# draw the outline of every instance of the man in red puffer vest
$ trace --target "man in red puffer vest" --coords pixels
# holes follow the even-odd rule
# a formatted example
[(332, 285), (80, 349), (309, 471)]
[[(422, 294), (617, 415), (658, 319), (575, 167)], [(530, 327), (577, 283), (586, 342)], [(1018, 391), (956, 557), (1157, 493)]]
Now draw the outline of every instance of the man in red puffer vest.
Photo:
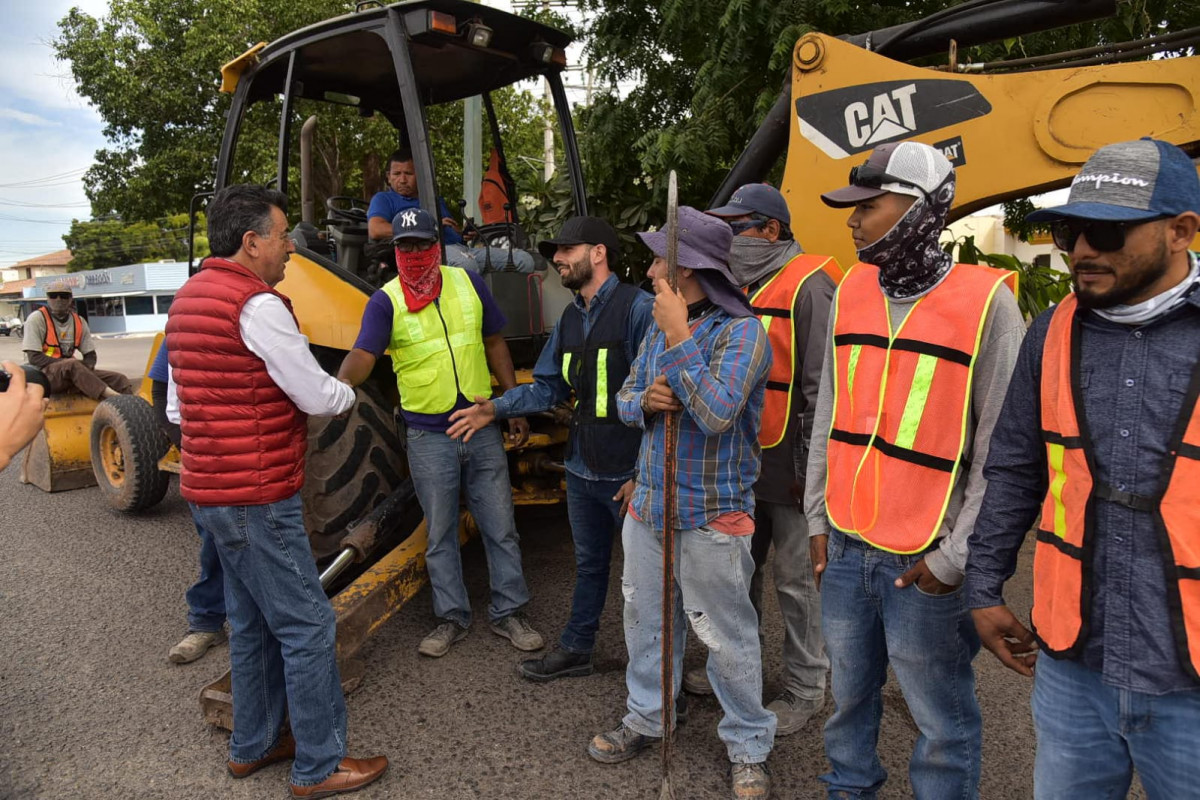
[(308, 416), (346, 413), (354, 404), (354, 390), (324, 372), (309, 350), (286, 297), (275, 291), (294, 246), (289, 237), (284, 194), (261, 187), (235, 184), (218, 192), (207, 210), (211, 257), (177, 293), (166, 324), (170, 369), (167, 415), (182, 429), (182, 490), (197, 524), (212, 535), (225, 575), (234, 718), (227, 771), (240, 779), (273, 762), (294, 758), (290, 786), (294, 797), (326, 796), (360, 788), (382, 776), (387, 758), (346, 758), (346, 715), (335, 651), (336, 622), (332, 608), (322, 589), (303, 523), (300, 493), (303, 482)]

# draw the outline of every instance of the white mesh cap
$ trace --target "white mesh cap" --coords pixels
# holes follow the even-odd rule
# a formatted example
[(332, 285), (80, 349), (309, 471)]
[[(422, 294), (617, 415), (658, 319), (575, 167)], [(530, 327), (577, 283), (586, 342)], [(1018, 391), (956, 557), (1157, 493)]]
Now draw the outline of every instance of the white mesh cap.
[(916, 142), (900, 142), (892, 151), (886, 166), (886, 172), (903, 182), (885, 182), (880, 186), (890, 192), (918, 197), (930, 194), (943, 182), (953, 169), (952, 165), (942, 152), (928, 145)]

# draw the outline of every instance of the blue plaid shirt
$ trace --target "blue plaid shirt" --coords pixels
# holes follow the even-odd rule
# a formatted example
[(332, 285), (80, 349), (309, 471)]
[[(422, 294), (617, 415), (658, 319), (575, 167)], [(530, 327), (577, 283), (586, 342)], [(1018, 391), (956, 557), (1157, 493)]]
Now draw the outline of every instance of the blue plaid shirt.
[(654, 327), (647, 333), (630, 374), (617, 397), (619, 414), (624, 423), (644, 429), (632, 507), (638, 519), (659, 530), (663, 523), (665, 415), (657, 414), (647, 417), (641, 406), (642, 396), (657, 375), (662, 374), (685, 409), (679, 416), (677, 453), (677, 530), (696, 529), (729, 512), (754, 513), (753, 485), (758, 478), (761, 454), (758, 438), (766, 381), (771, 359), (767, 335), (755, 317), (733, 318), (717, 306), (696, 324), (690, 338), (668, 349), (663, 332)]

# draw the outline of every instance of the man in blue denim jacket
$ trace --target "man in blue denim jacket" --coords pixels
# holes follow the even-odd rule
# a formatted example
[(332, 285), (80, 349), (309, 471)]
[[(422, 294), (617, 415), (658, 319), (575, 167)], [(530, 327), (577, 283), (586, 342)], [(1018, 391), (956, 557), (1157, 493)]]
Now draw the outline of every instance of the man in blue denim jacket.
[[(1200, 576), (1193, 559), (1200, 536), (1195, 490), (1196, 448), (1182, 432), (1190, 415), (1195, 433), (1200, 374), (1200, 284), (1196, 255), (1187, 252), (1200, 224), (1200, 185), (1192, 160), (1170, 143), (1144, 139), (1100, 148), (1075, 179), (1067, 205), (1036, 212), (1029, 219), (1051, 222), (1056, 246), (1068, 253), (1076, 292), (1035, 321), (1024, 341), (984, 470), (989, 483), (970, 543), (966, 578), (969, 602), (982, 643), (1015, 672), (1035, 678), (1032, 703), (1038, 742), (1033, 786), (1038, 800), (1125, 796), (1136, 768), (1150, 798), (1194, 797), (1200, 782), (1200, 682), (1197, 678), (1196, 605), (1192, 592)], [(1019, 549), (1039, 511), (1032, 634), (1004, 604), (1002, 585), (1015, 571)]]

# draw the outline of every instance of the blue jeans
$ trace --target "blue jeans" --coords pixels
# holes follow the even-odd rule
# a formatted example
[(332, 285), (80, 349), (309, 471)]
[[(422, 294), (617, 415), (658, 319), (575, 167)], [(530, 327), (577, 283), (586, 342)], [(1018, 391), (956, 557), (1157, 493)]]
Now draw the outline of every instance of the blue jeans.
[(437, 618), (453, 621), (466, 628), (471, 624), (471, 608), (463, 577), (458, 535), (460, 490), (465, 490), (467, 505), (481, 532), (490, 575), (491, 597), (488, 611), (491, 622), (499, 621), (517, 611), (529, 601), (529, 592), (523, 575), (518, 535), (515, 524), (507, 460), (499, 429), (494, 424), (476, 432), (469, 442), (451, 439), (444, 433), (407, 428), (407, 454), (415, 490), (424, 514), (428, 532), (426, 564), (432, 588), (434, 613)]
[(1135, 768), (1150, 800), (1195, 797), (1200, 788), (1200, 689), (1155, 695), (1117, 688), (1104, 684), (1100, 675), (1075, 661), (1054, 659), (1043, 653), (1037, 660), (1032, 705), (1037, 741), (1034, 781), (1036, 800), (1065, 800), (1070, 797), (1108, 800), (1126, 797)]
[[(685, 617), (708, 650), (707, 673), (724, 713), (717, 730), (732, 763), (756, 763), (765, 761), (772, 750), (777, 717), (762, 705), (761, 655), (755, 614), (747, 589), (753, 570), (749, 536), (733, 536), (703, 527), (676, 532), (673, 692), (679, 694), (686, 637)], [(647, 736), (662, 737), (661, 669), (662, 625), (662, 534), (627, 514), (621, 534), (625, 557), (622, 583), (625, 602), (624, 628), (629, 657), (627, 670), (628, 712), (623, 721), (628, 728)]]
[(625, 481), (588, 480), (568, 472), (566, 477), (567, 507), (575, 553), (576, 577), (570, 619), (560, 638), (562, 650), (574, 653), (592, 653), (596, 636), (607, 595), (614, 534), (621, 520), (619, 502), (612, 500)]
[(187, 591), (185, 596), (188, 607), (188, 630), (198, 632), (216, 632), (221, 630), (226, 620), (226, 612), (224, 586), (224, 576), (216, 546), (211, 536), (197, 520), (193, 520), (201, 541), (199, 559), (200, 569), (198, 578)]
[(303, 786), (319, 783), (332, 774), (346, 753), (346, 713), (335, 652), (336, 621), (330, 603), (322, 589), (303, 522), (299, 493), (284, 500), (259, 506), (190, 506), (195, 521), (211, 534), (225, 574), (226, 604), (231, 628), (230, 649), (234, 721), (229, 760), (245, 764), (262, 758), (275, 745), (286, 714), (296, 741), (296, 754), (291, 773), (291, 783)]
[(974, 675), (971, 664), (980, 644), (966, 605), (963, 587), (944, 595), (929, 595), (913, 585), (898, 590), (893, 582), (922, 557), (891, 554), (834, 531), (829, 538), (827, 566), (821, 580), (821, 608), (825, 643), (832, 667), (831, 679), (835, 710), (824, 729), (826, 752), (832, 770), (822, 777), (831, 798), (875, 797), (887, 777), (876, 750), (883, 707), (881, 691), (891, 665), (920, 734), (909, 764), (910, 783), (916, 800), (966, 800), (977, 797), (981, 763), (981, 716), (974, 690)]

